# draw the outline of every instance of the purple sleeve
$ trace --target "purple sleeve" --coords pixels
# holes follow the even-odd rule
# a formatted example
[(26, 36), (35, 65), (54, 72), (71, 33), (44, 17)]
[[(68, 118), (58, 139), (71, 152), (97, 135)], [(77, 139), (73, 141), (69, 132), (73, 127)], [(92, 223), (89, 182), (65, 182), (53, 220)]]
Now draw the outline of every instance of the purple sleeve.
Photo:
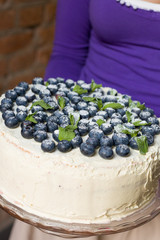
[(50, 60), (46, 69), (45, 80), (51, 77), (59, 77), (70, 78), (74, 80), (77, 80), (83, 67), (85, 63), (88, 52), (90, 32), (89, 11), (89, 0), (58, 0), (56, 19), (56, 23), (54, 45), (53, 50), (51, 55)]

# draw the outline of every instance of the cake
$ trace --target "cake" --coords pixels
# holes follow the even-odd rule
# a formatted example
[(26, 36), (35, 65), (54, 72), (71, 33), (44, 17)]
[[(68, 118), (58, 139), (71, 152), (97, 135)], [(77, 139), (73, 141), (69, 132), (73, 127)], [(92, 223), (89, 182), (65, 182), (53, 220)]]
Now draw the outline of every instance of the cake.
[(16, 87), (1, 96), (0, 135), (0, 193), (3, 198), (28, 212), (39, 216), (64, 222), (85, 223), (107, 223), (114, 220), (119, 220), (145, 206), (153, 200), (157, 191), (160, 172), (160, 128), (158, 118), (154, 115), (154, 111), (138, 101), (133, 101), (130, 96), (121, 94), (111, 88), (104, 88), (92, 80), (92, 84), (87, 84), (81, 79), (77, 83), (69, 79), (65, 81), (61, 78), (50, 78), (45, 84), (42, 78), (34, 78), (32, 84), (22, 82)]

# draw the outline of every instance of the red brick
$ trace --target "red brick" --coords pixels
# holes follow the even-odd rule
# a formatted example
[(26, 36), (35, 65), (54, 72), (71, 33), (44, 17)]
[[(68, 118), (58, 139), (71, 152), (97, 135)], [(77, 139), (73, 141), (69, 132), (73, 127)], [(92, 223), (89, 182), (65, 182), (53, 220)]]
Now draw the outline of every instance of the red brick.
[(36, 63), (40, 64), (41, 65), (47, 65), (47, 64), (49, 60), (52, 49), (52, 46), (47, 46), (49, 47), (44, 47), (38, 50), (37, 52)]
[(28, 3), (26, 4), (31, 5), (31, 2), (33, 4), (39, 2), (41, 3), (42, 1), (45, 2), (47, 1), (45, 0), (31, 0), (33, 1), (29, 0), (13, 0), (14, 3), (21, 3), (19, 4), (24, 3)]
[(10, 29), (14, 27), (15, 19), (15, 11), (13, 10), (3, 10), (5, 11), (1, 11), (0, 14), (0, 20), (1, 18), (0, 25), (0, 31), (3, 30), (5, 30)]
[(2, 4), (6, 2), (8, 0), (0, 0), (0, 4)]
[(34, 51), (30, 51), (28, 52), (24, 51), (22, 54), (13, 56), (10, 61), (9, 66), (9, 71), (14, 72), (21, 71), (19, 70), (24, 70), (31, 67), (34, 63), (35, 57), (35, 53)]
[(54, 25), (50, 25), (52, 26), (44, 27), (42, 29), (42, 27), (37, 30), (37, 36), (38, 40), (37, 41), (39, 45), (43, 45), (44, 44), (46, 45), (47, 43), (52, 44), (53, 40), (54, 30)]
[(48, 23), (53, 23), (55, 19), (56, 11), (56, 6), (57, 6), (56, 2), (52, 2), (47, 4), (46, 3), (45, 12), (45, 22)]
[[(7, 73), (7, 60), (0, 60), (0, 77), (4, 77)], [(1, 81), (0, 80), (0, 82), (1, 82)]]
[(43, 5), (40, 5), (36, 6), (38, 5), (35, 6), (25, 7), (21, 9), (20, 10), (19, 17), (20, 15), (19, 24), (22, 27), (33, 27), (39, 25), (43, 20)]
[(32, 40), (33, 34), (30, 30), (29, 32), (18, 33), (10, 35), (3, 37), (0, 38), (0, 53), (3, 54), (7, 54), (15, 52), (26, 47), (30, 44)]

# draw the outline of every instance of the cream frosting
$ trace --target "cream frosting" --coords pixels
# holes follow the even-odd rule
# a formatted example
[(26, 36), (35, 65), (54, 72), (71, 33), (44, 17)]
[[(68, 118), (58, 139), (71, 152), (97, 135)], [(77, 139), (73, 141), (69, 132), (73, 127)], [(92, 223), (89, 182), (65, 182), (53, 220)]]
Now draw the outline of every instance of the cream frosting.
[(57, 150), (53, 153), (46, 153), (40, 150), (40, 144), (32, 140), (24, 139), (21, 135), (20, 128), (10, 129), (6, 127), (0, 114), (0, 143), (1, 153), (0, 162), (1, 166), (0, 171), (0, 192), (2, 196), (12, 203), (22, 208), (27, 211), (46, 218), (69, 222), (94, 223), (105, 223), (113, 220), (117, 220), (133, 212), (151, 201), (154, 197), (157, 190), (160, 167), (160, 135), (155, 136), (155, 144), (150, 147), (146, 155), (140, 155), (139, 151), (131, 150), (131, 155), (125, 158), (115, 155), (112, 160), (104, 160), (97, 154), (90, 158), (81, 154), (79, 148), (73, 150), (67, 153), (62, 153)]

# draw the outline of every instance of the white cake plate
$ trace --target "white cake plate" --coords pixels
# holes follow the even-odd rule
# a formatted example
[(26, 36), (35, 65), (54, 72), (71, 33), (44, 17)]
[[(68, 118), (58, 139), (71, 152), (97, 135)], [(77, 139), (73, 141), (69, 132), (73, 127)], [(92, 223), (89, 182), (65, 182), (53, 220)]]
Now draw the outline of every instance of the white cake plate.
[(160, 187), (154, 199), (146, 206), (137, 211), (130, 215), (118, 221), (112, 221), (106, 224), (88, 224), (72, 223), (62, 222), (51, 219), (43, 218), (25, 211), (25, 210), (11, 203), (6, 200), (0, 195), (0, 207), (14, 217), (24, 222), (32, 225), (36, 227), (44, 232), (61, 237), (68, 238), (85, 237), (103, 235), (107, 235), (127, 231), (133, 229), (146, 223), (150, 221), (160, 213)]

